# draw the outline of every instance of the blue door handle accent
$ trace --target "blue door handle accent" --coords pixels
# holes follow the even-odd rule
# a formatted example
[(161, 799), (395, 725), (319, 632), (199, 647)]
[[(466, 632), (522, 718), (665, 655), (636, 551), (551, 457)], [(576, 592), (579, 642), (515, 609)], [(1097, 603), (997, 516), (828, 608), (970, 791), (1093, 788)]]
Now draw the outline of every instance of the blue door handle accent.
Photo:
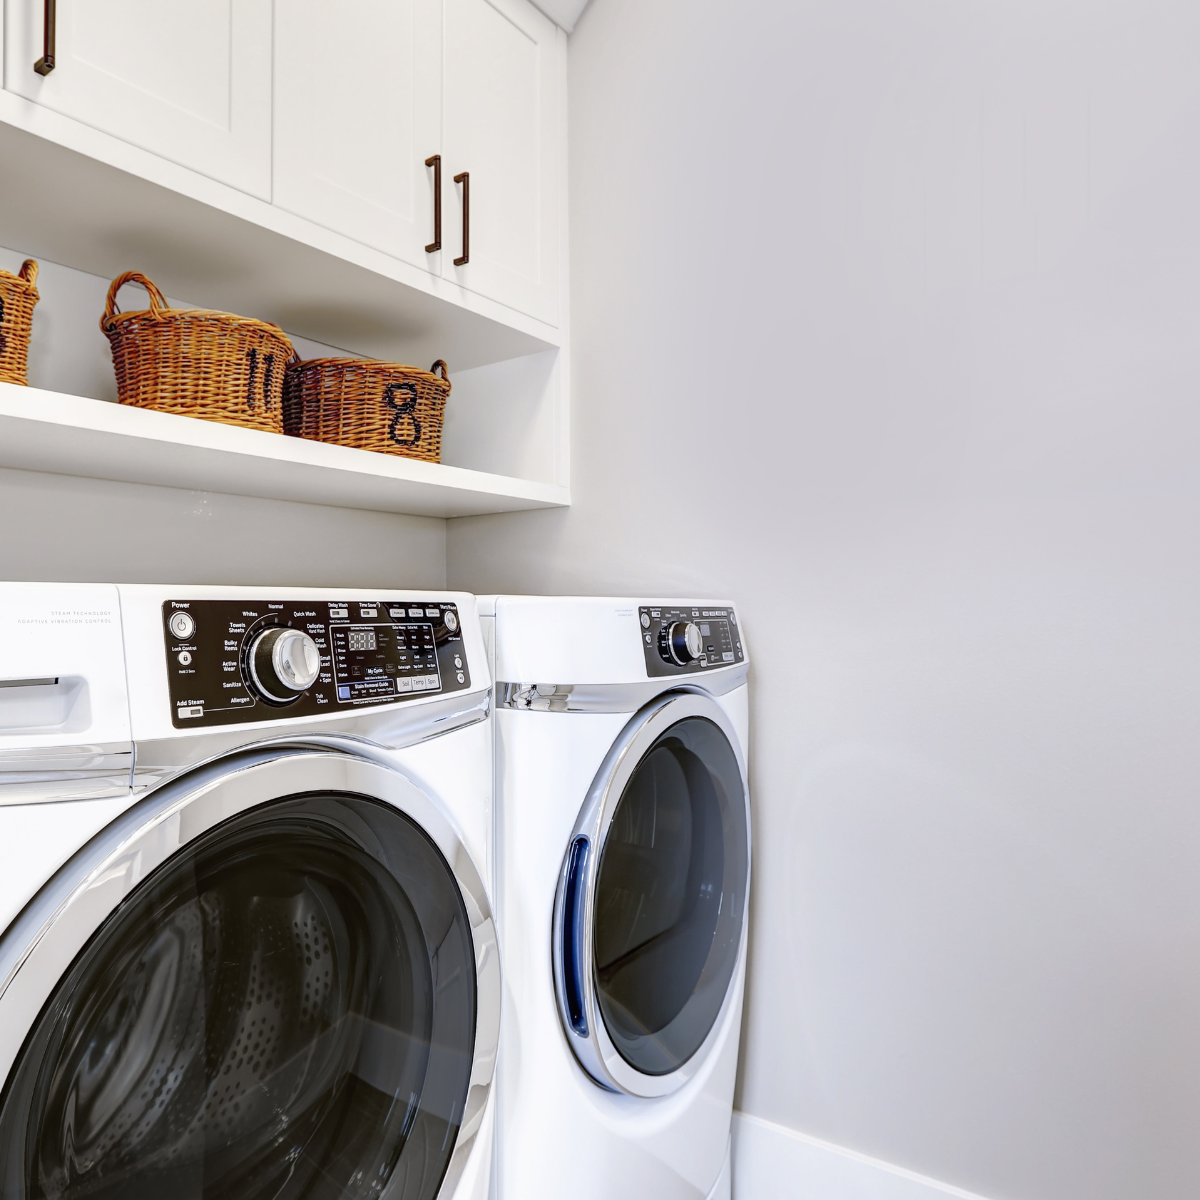
[(572, 1031), (583, 1037), (588, 1037), (588, 1026), (584, 1003), (584, 949), (586, 940), (584, 924), (586, 907), (583, 894), (590, 843), (586, 837), (577, 837), (571, 846), (567, 869), (563, 914), (562, 945), (562, 958), (564, 981), (564, 996), (568, 1019)]

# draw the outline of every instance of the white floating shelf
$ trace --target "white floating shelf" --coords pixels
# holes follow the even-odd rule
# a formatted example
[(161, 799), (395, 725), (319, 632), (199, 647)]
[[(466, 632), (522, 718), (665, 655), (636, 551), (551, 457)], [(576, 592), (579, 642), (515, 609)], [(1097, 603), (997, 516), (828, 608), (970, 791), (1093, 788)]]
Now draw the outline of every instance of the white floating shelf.
[(565, 506), (570, 503), (569, 489), (559, 486), (331, 445), (95, 400), (0, 383), (0, 466), (60, 474), (352, 508), (440, 517), (452, 517)]

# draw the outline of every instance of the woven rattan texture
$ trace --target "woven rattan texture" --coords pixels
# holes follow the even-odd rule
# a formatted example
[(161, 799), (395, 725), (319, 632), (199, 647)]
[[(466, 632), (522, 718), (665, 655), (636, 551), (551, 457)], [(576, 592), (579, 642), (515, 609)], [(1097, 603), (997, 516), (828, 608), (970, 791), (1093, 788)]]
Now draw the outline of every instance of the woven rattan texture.
[(25, 261), (18, 276), (0, 270), (0, 382), (27, 386), (27, 358), (32, 326), (33, 309), (40, 297), (35, 286), (39, 265), (31, 259)]
[[(129, 271), (112, 282), (101, 327), (111, 343), (120, 403), (277, 433), (283, 433), (283, 389), (286, 365), (294, 355), (293, 346), (277, 325), (216, 311), (169, 309), (160, 290), (145, 275)], [(115, 299), (122, 285), (132, 282), (143, 286), (150, 297), (150, 310), (120, 314)]]
[(330, 358), (295, 362), (288, 366), (284, 405), (284, 429), (290, 435), (440, 463), (444, 408), (451, 389), (446, 364), (440, 360), (427, 372), (399, 364), (347, 358)]

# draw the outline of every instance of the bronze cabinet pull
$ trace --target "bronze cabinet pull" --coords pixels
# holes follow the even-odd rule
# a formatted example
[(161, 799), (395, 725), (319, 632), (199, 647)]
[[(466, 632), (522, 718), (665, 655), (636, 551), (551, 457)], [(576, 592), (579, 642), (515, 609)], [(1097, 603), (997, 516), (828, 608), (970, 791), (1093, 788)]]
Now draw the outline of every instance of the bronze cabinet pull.
[(454, 183), (462, 185), (462, 211), (463, 219), (462, 242), (462, 255), (454, 259), (454, 265), (459, 266), (469, 263), (469, 172), (464, 171), (454, 177)]
[(45, 0), (44, 7), (44, 36), (43, 57), (36, 62), (33, 68), (35, 72), (42, 76), (46, 76), (55, 69), (56, 25), (56, 0)]
[(432, 166), (434, 170), (434, 240), (425, 246), (426, 253), (432, 253), (442, 249), (442, 207), (441, 192), (442, 188), (441, 167), (441, 157), (439, 153), (426, 159), (424, 164), (427, 168)]

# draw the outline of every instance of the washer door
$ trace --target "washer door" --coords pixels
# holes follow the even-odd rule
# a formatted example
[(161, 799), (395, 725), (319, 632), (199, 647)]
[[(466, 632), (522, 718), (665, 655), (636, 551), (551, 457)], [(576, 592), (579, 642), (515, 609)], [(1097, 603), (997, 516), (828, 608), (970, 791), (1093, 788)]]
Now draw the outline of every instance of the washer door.
[(0, 943), (0, 967), (17, 956), (0, 995), (0, 1028), (21, 1021), (26, 1032), (0, 1095), (0, 1193), (8, 1200), (162, 1200), (388, 1197), (432, 1200), (474, 1136), (490, 1079), (497, 1031), (498, 962), (482, 884), (443, 814), (419, 790), (387, 767), (339, 754), (275, 751), (202, 772), (142, 802), (67, 867)]
[(641, 1096), (660, 1096), (681, 1087), (700, 1065), (735, 994), (744, 943), (749, 864), (749, 810), (746, 774), (736, 736), (723, 710), (708, 695), (670, 692), (636, 714), (610, 752), (591, 789), (563, 863), (555, 909), (554, 964), (560, 1010), (567, 1037), (582, 1066), (603, 1086)]

